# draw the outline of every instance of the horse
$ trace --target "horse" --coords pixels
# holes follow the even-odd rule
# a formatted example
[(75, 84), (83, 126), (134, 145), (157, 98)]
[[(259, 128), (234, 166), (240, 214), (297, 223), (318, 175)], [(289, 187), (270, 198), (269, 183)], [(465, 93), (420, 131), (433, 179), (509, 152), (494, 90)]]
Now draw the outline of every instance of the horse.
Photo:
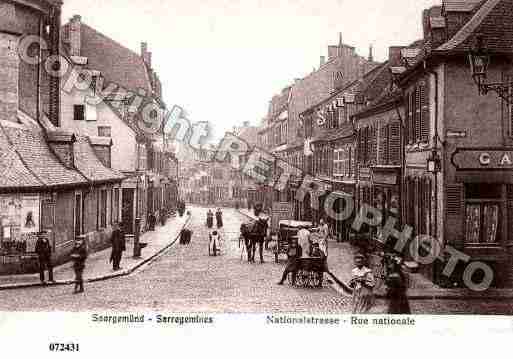
[(246, 246), (248, 257), (248, 262), (255, 262), (255, 256), (257, 242), (259, 245), (260, 262), (263, 263), (263, 246), (265, 237), (267, 233), (268, 223), (268, 219), (260, 218), (251, 222), (241, 224), (240, 230)]

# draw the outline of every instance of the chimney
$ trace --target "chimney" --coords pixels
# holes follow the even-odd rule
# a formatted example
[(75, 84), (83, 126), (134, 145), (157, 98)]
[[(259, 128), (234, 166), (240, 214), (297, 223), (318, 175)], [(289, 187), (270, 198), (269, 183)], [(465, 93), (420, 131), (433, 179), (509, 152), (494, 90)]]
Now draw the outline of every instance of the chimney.
[(69, 33), (70, 47), (70, 56), (81, 56), (81, 15), (75, 15), (71, 18), (69, 27), (70, 35)]
[(371, 44), (370, 43), (369, 50), (368, 62), (374, 62), (373, 55), (373, 45)]
[(326, 62), (325, 56), (320, 56), (320, 66), (322, 67)]
[(149, 68), (151, 68), (152, 57), (152, 53), (148, 51), (148, 46), (147, 42), (142, 42), (141, 45), (141, 56), (144, 62), (147, 66)]
[(16, 47), (18, 42), (18, 37), (4, 33), (0, 40), (2, 51), (0, 51), (0, 67), (2, 74), (0, 84), (0, 120), (8, 120), (13, 122), (17, 122), (18, 101), (19, 97), (18, 91), (19, 65), (17, 51)]
[(111, 168), (111, 148), (113, 144), (111, 137), (98, 137), (90, 136), (89, 139), (91, 145), (96, 155), (103, 165), (108, 168)]
[(339, 49), (338, 51), (338, 46), (331, 45), (329, 46), (328, 47), (328, 61), (330, 61), (335, 58), (338, 57)]
[(60, 131), (51, 131), (47, 132), (48, 143), (50, 147), (65, 167), (71, 169), (75, 168), (74, 161), (74, 143), (76, 142), (76, 138), (74, 134), (70, 132)]

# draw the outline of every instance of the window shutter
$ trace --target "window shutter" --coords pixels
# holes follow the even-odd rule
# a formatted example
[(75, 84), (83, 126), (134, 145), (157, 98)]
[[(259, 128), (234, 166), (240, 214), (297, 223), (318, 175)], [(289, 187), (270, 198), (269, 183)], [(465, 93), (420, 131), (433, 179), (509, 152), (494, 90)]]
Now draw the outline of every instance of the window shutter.
[(401, 161), (401, 125), (398, 121), (393, 121), (389, 126), (389, 160), (390, 164), (399, 165)]
[(508, 185), (507, 188), (507, 208), (508, 216), (507, 214), (508, 226), (508, 234), (509, 238), (506, 239), (510, 242), (513, 240), (513, 185)]
[(414, 142), (419, 142), (421, 138), (421, 88), (422, 87), (418, 86), (415, 91), (415, 113), (414, 117), (415, 121), (414, 138)]
[(380, 126), (379, 129), (379, 144), (378, 159), (378, 163), (381, 164), (386, 164), (387, 140), (387, 126)]
[(410, 105), (409, 111), (410, 109), (409, 116), (409, 126), (408, 139), (408, 143), (410, 144), (414, 143), (415, 139), (415, 91), (414, 91), (409, 94), (409, 101)]
[(430, 126), (429, 105), (429, 98), (428, 85), (424, 84), (420, 86), (421, 107), (421, 111), (420, 115), (421, 119), (420, 128), (420, 133), (421, 141), (425, 142), (429, 141)]
[(465, 211), (464, 210), (464, 186), (461, 184), (448, 184), (446, 190), (446, 231), (445, 236), (447, 239), (447, 244), (451, 245), (457, 249), (462, 249), (464, 241), (464, 233), (463, 228)]
[(377, 136), (377, 130), (378, 130), (376, 126), (372, 126), (374, 127), (371, 127), (371, 155), (370, 162), (374, 164), (375, 163), (377, 162)]
[[(507, 114), (509, 119), (510, 131), (510, 136), (513, 137), (513, 103), (509, 105), (507, 109)], [(513, 83), (509, 88), (509, 98), (513, 98)], [(509, 74), (506, 78), (507, 83), (508, 82), (510, 82), (513, 80), (511, 75), (510, 77)]]
[(405, 114), (405, 139), (406, 139), (405, 143), (407, 144), (409, 143), (410, 135), (409, 136), (411, 125), (410, 126), (411, 118), (411, 98), (410, 94), (407, 94), (406, 96), (405, 107), (406, 105)]

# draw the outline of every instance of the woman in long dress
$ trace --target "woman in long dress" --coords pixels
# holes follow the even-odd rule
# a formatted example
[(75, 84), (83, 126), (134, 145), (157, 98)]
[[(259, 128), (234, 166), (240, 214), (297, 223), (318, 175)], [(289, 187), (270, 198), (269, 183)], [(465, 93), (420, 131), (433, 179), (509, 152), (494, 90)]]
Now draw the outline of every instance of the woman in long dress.
[(206, 224), (208, 228), (212, 228), (213, 226), (213, 218), (214, 216), (211, 210), (209, 209), (207, 213), (207, 215)]
[(223, 227), (223, 223), (222, 212), (220, 208), (219, 207), (216, 213), (216, 219), (218, 229)]
[(355, 267), (352, 271), (352, 278), (349, 285), (353, 290), (353, 297), (352, 301), (353, 307), (353, 313), (368, 313), (374, 304), (374, 299), (373, 288), (375, 285), (375, 281), (371, 269), (364, 265), (364, 261), (365, 257), (361, 254), (357, 254), (355, 257)]

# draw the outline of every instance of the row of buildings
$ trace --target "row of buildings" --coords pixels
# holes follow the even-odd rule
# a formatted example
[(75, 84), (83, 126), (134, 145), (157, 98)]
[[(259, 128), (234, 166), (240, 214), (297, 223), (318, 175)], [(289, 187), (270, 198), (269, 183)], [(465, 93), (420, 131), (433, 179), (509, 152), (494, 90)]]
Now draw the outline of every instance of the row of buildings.
[[(152, 55), (146, 43), (141, 44), (141, 53), (136, 53), (85, 24), (79, 15), (61, 25), (62, 0), (40, 0), (2, 1), (0, 8), (0, 273), (24, 272), (33, 268), (35, 243), (40, 236), (48, 236), (54, 249), (55, 262), (65, 262), (77, 236), (84, 236), (91, 252), (109, 246), (113, 223), (121, 222), (127, 234), (134, 234), (137, 229), (143, 231), (148, 228), (148, 219), (167, 215), (176, 205), (178, 193), (178, 166), (176, 157), (163, 140), (162, 131), (147, 131), (140, 125), (141, 113), (133, 101), (134, 94), (142, 94), (143, 101), (163, 110), (167, 107), (162, 99), (162, 85), (152, 65)], [(24, 50), (23, 45), (28, 36), (41, 39), (39, 47), (35, 42)], [(91, 104), (90, 98), (101, 98), (97, 103)], [(140, 228), (136, 228), (136, 217), (141, 219)], [(33, 60), (28, 62), (23, 51)], [(56, 66), (55, 58), (63, 59)]]
[[(254, 192), (257, 188), (254, 181), (237, 170), (235, 161), (239, 161), (239, 156), (246, 155), (242, 153), (229, 152), (223, 153), (215, 146), (211, 144), (197, 149), (183, 146), (178, 155), (181, 167), (180, 196), (188, 202), (208, 206), (215, 206), (244, 207), (248, 206), (248, 194)], [(253, 147), (257, 145), (258, 127), (251, 126), (249, 122), (245, 122), (239, 127), (235, 127), (231, 133), (244, 140), (248, 145)]]
[[(492, 93), (482, 96), (473, 80), (469, 65), (469, 53), (478, 39), (485, 44), (491, 57), (487, 77), (488, 81), (504, 84), (513, 77), (513, 0), (443, 0), (441, 4), (422, 11), (421, 22), (424, 37), (410, 44), (389, 47), (389, 58), (381, 63), (374, 61), (371, 48), (367, 58), (358, 57), (354, 48), (343, 43), (328, 48), (328, 58), (321, 57), (320, 67), (305, 77), (296, 80), (270, 101), (269, 112), (259, 128), (259, 146), (316, 178), (317, 183), (301, 202), (294, 200), (300, 178), (292, 177), (284, 191), (280, 192), (262, 183), (247, 194), (252, 200), (262, 202), (271, 209), (274, 203), (290, 203), (294, 219), (316, 221), (325, 216), (323, 204), (328, 192), (339, 191), (352, 194), (358, 210), (364, 202), (382, 211), (384, 224), (390, 215), (398, 219), (397, 230), (407, 225), (412, 226), (414, 235), (432, 235), (442, 247), (451, 246), (468, 255), (471, 261), (486, 262), (494, 271), (494, 287), (513, 287), (513, 111), (510, 98)], [(421, 267), (423, 274), (437, 284), (460, 282), (462, 265), (457, 267), (453, 278), (448, 279), (440, 274), (446, 263), (446, 259)], [(351, 230), (352, 219), (337, 222), (328, 218), (338, 239), (348, 239), (357, 234)], [(380, 227), (368, 230), (367, 238), (380, 238)], [(318, 208), (311, 203), (312, 199), (319, 199)]]

